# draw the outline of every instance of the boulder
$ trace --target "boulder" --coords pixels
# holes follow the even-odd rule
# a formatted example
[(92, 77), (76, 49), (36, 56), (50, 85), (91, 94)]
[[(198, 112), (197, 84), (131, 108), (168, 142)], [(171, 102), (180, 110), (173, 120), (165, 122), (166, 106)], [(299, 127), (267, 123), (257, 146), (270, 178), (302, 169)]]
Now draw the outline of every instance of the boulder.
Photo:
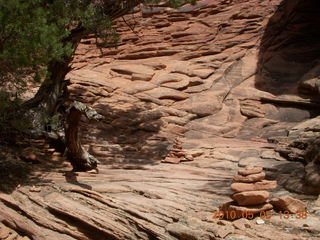
[(271, 199), (270, 203), (273, 205), (276, 210), (283, 211), (288, 211), (291, 213), (296, 213), (306, 211), (306, 206), (304, 202), (302, 201), (289, 196), (282, 196), (284, 197), (280, 197)]
[[(305, 167), (305, 174), (304, 179), (306, 183), (310, 186), (312, 186), (319, 190), (314, 193), (320, 193), (320, 164), (315, 161), (308, 163)], [(318, 162), (320, 159), (320, 153), (318, 153)]]
[(304, 75), (301, 79), (298, 87), (301, 92), (310, 94), (319, 94), (320, 92), (320, 64), (317, 64), (317, 65)]

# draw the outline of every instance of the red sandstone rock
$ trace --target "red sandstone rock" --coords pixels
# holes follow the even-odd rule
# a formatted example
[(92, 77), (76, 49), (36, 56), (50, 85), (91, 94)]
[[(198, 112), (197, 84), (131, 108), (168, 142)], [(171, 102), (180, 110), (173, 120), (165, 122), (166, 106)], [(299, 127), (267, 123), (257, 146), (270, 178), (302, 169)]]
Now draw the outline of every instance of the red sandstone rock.
[(165, 159), (160, 162), (165, 163), (171, 163), (175, 164), (180, 163), (181, 159), (182, 158), (176, 157), (166, 157)]
[(287, 211), (291, 212), (289, 213), (294, 213), (306, 211), (306, 207), (305, 203), (300, 200), (294, 198), (289, 196), (282, 196), (284, 197), (275, 198), (271, 199), (270, 203), (273, 205), (276, 210)]
[(148, 74), (137, 73), (133, 73), (131, 79), (133, 81), (139, 80), (144, 81), (148, 81), (152, 79), (152, 75)]
[(5, 239), (9, 236), (10, 232), (8, 228), (4, 225), (1, 224), (0, 227), (0, 239)]
[(264, 180), (254, 183), (235, 183), (231, 184), (231, 187), (232, 191), (237, 192), (251, 191), (266, 190), (271, 190), (277, 187), (277, 181), (273, 181)]
[[(318, 1), (284, 1), (280, 0), (264, 1), (222, 1), (200, 0), (198, 6), (183, 8), (185, 16), (163, 8), (153, 7), (149, 14), (136, 12), (125, 17), (130, 25), (135, 27), (135, 34), (121, 18), (116, 24), (121, 35), (121, 41), (116, 49), (98, 49), (94, 47), (94, 39), (85, 39), (79, 46), (73, 64), (76, 68), (70, 75), (72, 86), (82, 86), (70, 96), (86, 102), (95, 102), (111, 122), (120, 118), (122, 123), (118, 126), (104, 122), (100, 124), (87, 126), (86, 134), (82, 134), (85, 141), (94, 147), (98, 147), (108, 166), (103, 165), (99, 175), (84, 173), (67, 179), (57, 170), (45, 175), (45, 182), (55, 182), (47, 185), (45, 194), (29, 193), (27, 186), (13, 193), (22, 208), (32, 221), (12, 212), (21, 209), (11, 203), (9, 208), (0, 200), (0, 219), (15, 227), (17, 231), (29, 233), (32, 239), (91, 239), (83, 229), (83, 223), (90, 228), (90, 234), (107, 234), (106, 238), (127, 239), (147, 239), (151, 237), (163, 239), (202, 239), (213, 238), (214, 228), (223, 231), (223, 226), (200, 220), (214, 199), (220, 196), (221, 184), (229, 180), (229, 170), (237, 167), (240, 152), (246, 153), (247, 149), (264, 150), (267, 144), (252, 139), (258, 136), (282, 133), (289, 125), (295, 115), (309, 118), (310, 111), (301, 111), (301, 103), (308, 104), (307, 100), (294, 101), (294, 80), (312, 65), (312, 56), (319, 53), (308, 46), (300, 48), (294, 42), (296, 33), (307, 36), (303, 31), (309, 27), (304, 24), (314, 15), (318, 19), (318, 15), (294, 4)], [(133, 120), (149, 108), (160, 108), (169, 106), (183, 114), (169, 113), (170, 117), (179, 119), (188, 131), (185, 136), (200, 136), (189, 139), (195, 149), (204, 146), (205, 152), (200, 161), (192, 166), (155, 165), (151, 167), (140, 163), (153, 163), (153, 158), (161, 143), (166, 141), (168, 136), (182, 133), (183, 129), (177, 129), (177, 125), (169, 124), (153, 135), (152, 140), (155, 147), (144, 157), (138, 150), (122, 157), (125, 142), (120, 144), (120, 136), (132, 146), (144, 149), (152, 148), (147, 140), (151, 136), (135, 127)], [(179, 93), (189, 93), (189, 100), (180, 105), (177, 98), (159, 98), (145, 93), (149, 87), (156, 88), (165, 86), (152, 81), (160, 74), (171, 74), (172, 67), (178, 61), (184, 69), (179, 74), (190, 80), (190, 84), (182, 88), (175, 86)], [(285, 231), (271, 225), (265, 232), (252, 226), (244, 238), (261, 239), (300, 239), (300, 236), (284, 237)], [(284, 162), (266, 160), (254, 155), (243, 164), (255, 164), (259, 159), (259, 165), (275, 170)], [(253, 207), (232, 206), (230, 210), (258, 212), (273, 208), (270, 204)], [(216, 153), (217, 147), (227, 149), (220, 159), (213, 161), (210, 152)], [(281, 85), (291, 93), (288, 99), (278, 97), (285, 90), (274, 87), (274, 83)], [(275, 102), (290, 103), (290, 112), (276, 104), (266, 103), (266, 99)], [(178, 227), (175, 223), (167, 234), (166, 227), (170, 219), (182, 220)], [(263, 98), (263, 104), (242, 104), (242, 99), (251, 99), (259, 101)], [(149, 66), (151, 62), (159, 63), (159, 68), (152, 67), (150, 73), (140, 65)], [(133, 172), (123, 161), (123, 157), (135, 163)], [(247, 140), (231, 139), (229, 135), (240, 136), (246, 131)], [(198, 221), (187, 222), (190, 213), (189, 209), (193, 209), (192, 215), (197, 215)], [(151, 81), (155, 86), (132, 83), (131, 81)], [(252, 117), (261, 117), (265, 114), (269, 119), (254, 118), (248, 119), (239, 113)], [(299, 12), (307, 14), (308, 18), (299, 21)], [(297, 170), (297, 162), (285, 163)], [(276, 10), (288, 14), (272, 16)], [(211, 69), (215, 72), (203, 72), (201, 68)], [(177, 196), (188, 201), (177, 201)], [(299, 103), (299, 112), (293, 105)], [(186, 117), (186, 113), (199, 116)], [(69, 217), (74, 219), (69, 227)], [(63, 214), (68, 218), (56, 218)], [(287, 31), (276, 31), (288, 27)], [(289, 232), (300, 232), (301, 228)], [(283, 1), (280, 9), (276, 6)], [(143, 19), (140, 15), (151, 16)], [(98, 211), (91, 206), (99, 206)], [(221, 238), (226, 234), (216, 234)], [(314, 20), (312, 26), (318, 26)], [(148, 117), (146, 122), (154, 120)], [(198, 193), (190, 197), (191, 192)], [(115, 73), (117, 77), (113, 77), (111, 72)], [(292, 40), (290, 45), (286, 39)], [(278, 80), (273, 76), (281, 76)], [(246, 129), (239, 134), (240, 129)], [(191, 65), (190, 71), (186, 68)], [(282, 125), (277, 124), (278, 119)], [(98, 194), (95, 189), (100, 189)]]
[(234, 179), (232, 179), (236, 182), (251, 183), (259, 181), (265, 179), (265, 174), (264, 172), (260, 172), (260, 173), (248, 175), (246, 176), (238, 175), (234, 176)]
[[(220, 209), (224, 212), (224, 216), (226, 219), (237, 219), (241, 218), (252, 219), (253, 217), (262, 213), (264, 214), (267, 211), (272, 209), (273, 207), (270, 203), (266, 203), (257, 205), (247, 206), (238, 206), (236, 202), (226, 202)], [(237, 217), (234, 218), (233, 214)], [(235, 212), (235, 214), (232, 213)]]
[(265, 114), (261, 108), (261, 104), (259, 101), (253, 100), (245, 100), (241, 101), (241, 113), (249, 118), (257, 117), (262, 118), (266, 115)]
[(266, 191), (245, 191), (247, 192), (242, 192), (233, 194), (231, 197), (234, 201), (236, 201), (239, 205), (243, 206), (252, 205), (256, 205), (261, 204), (266, 202), (269, 197), (270, 193)]
[(30, 187), (29, 191), (32, 192), (41, 192), (41, 187), (31, 186), (33, 187)]
[(263, 168), (259, 167), (246, 167), (243, 171), (243, 169), (238, 171), (238, 174), (243, 176), (247, 176), (248, 175), (261, 173), (263, 170)]
[(120, 74), (126, 75), (141, 74), (146, 75), (150, 75), (152, 76), (154, 72), (152, 68), (148, 66), (140, 64), (121, 64), (114, 66), (112, 66), (111, 70)]
[(145, 93), (153, 97), (155, 97), (159, 99), (167, 99), (182, 100), (188, 98), (189, 95), (186, 93), (175, 90), (170, 88), (163, 87), (159, 87), (151, 90), (145, 91)]

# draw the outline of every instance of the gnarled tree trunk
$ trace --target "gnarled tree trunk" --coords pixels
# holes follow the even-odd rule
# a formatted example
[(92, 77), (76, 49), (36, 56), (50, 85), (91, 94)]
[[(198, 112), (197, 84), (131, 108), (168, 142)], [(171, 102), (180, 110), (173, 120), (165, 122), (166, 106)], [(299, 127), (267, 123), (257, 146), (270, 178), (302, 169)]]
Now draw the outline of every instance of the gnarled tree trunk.
[(84, 115), (90, 120), (100, 120), (104, 118), (90, 107), (84, 105), (84, 104), (75, 101), (71, 105), (67, 111), (66, 121), (65, 126), (65, 133), (66, 147), (67, 145), (66, 152), (67, 158), (69, 159), (73, 167), (73, 171), (85, 171), (97, 168), (98, 160), (87, 152), (81, 144), (79, 136), (80, 124), (81, 116)]

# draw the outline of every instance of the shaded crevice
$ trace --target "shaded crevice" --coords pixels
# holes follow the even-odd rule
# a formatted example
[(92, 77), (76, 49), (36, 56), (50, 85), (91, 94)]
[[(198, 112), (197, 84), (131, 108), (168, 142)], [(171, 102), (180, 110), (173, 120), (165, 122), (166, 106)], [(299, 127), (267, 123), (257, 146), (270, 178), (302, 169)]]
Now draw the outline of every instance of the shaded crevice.
[[(258, 63), (257, 67), (258, 73), (256, 77), (256, 87), (261, 90), (269, 92), (275, 95), (290, 94), (294, 93), (297, 94), (297, 83), (301, 80), (302, 76), (308, 72), (315, 64), (319, 60), (320, 52), (320, 27), (319, 2), (316, 0), (302, 1), (304, 0), (283, 0), (274, 15), (271, 17), (263, 35), (260, 46)], [(308, 99), (310, 96), (306, 96)]]

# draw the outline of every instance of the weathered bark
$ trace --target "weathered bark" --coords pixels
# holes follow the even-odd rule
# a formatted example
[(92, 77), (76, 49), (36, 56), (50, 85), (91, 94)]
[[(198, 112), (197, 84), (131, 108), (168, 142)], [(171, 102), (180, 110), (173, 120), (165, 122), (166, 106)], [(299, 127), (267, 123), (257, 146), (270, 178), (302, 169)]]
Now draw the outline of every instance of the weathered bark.
[(89, 120), (100, 120), (104, 118), (93, 109), (83, 104), (78, 102), (74, 102), (67, 111), (67, 114), (65, 128), (66, 151), (66, 156), (70, 161), (73, 167), (73, 171), (85, 171), (97, 168), (97, 164), (100, 162), (96, 158), (88, 153), (81, 144), (79, 136), (80, 124), (81, 117), (83, 113)]
[(69, 64), (73, 59), (67, 59), (63, 62), (58, 62), (54, 61), (49, 64), (48, 69), (49, 75), (50, 75), (40, 87), (34, 98), (27, 102), (25, 106), (30, 108), (39, 107), (45, 109), (46, 113), (50, 114), (54, 112), (58, 101), (63, 95), (65, 88), (68, 83), (67, 81), (64, 81), (66, 75), (71, 69)]

